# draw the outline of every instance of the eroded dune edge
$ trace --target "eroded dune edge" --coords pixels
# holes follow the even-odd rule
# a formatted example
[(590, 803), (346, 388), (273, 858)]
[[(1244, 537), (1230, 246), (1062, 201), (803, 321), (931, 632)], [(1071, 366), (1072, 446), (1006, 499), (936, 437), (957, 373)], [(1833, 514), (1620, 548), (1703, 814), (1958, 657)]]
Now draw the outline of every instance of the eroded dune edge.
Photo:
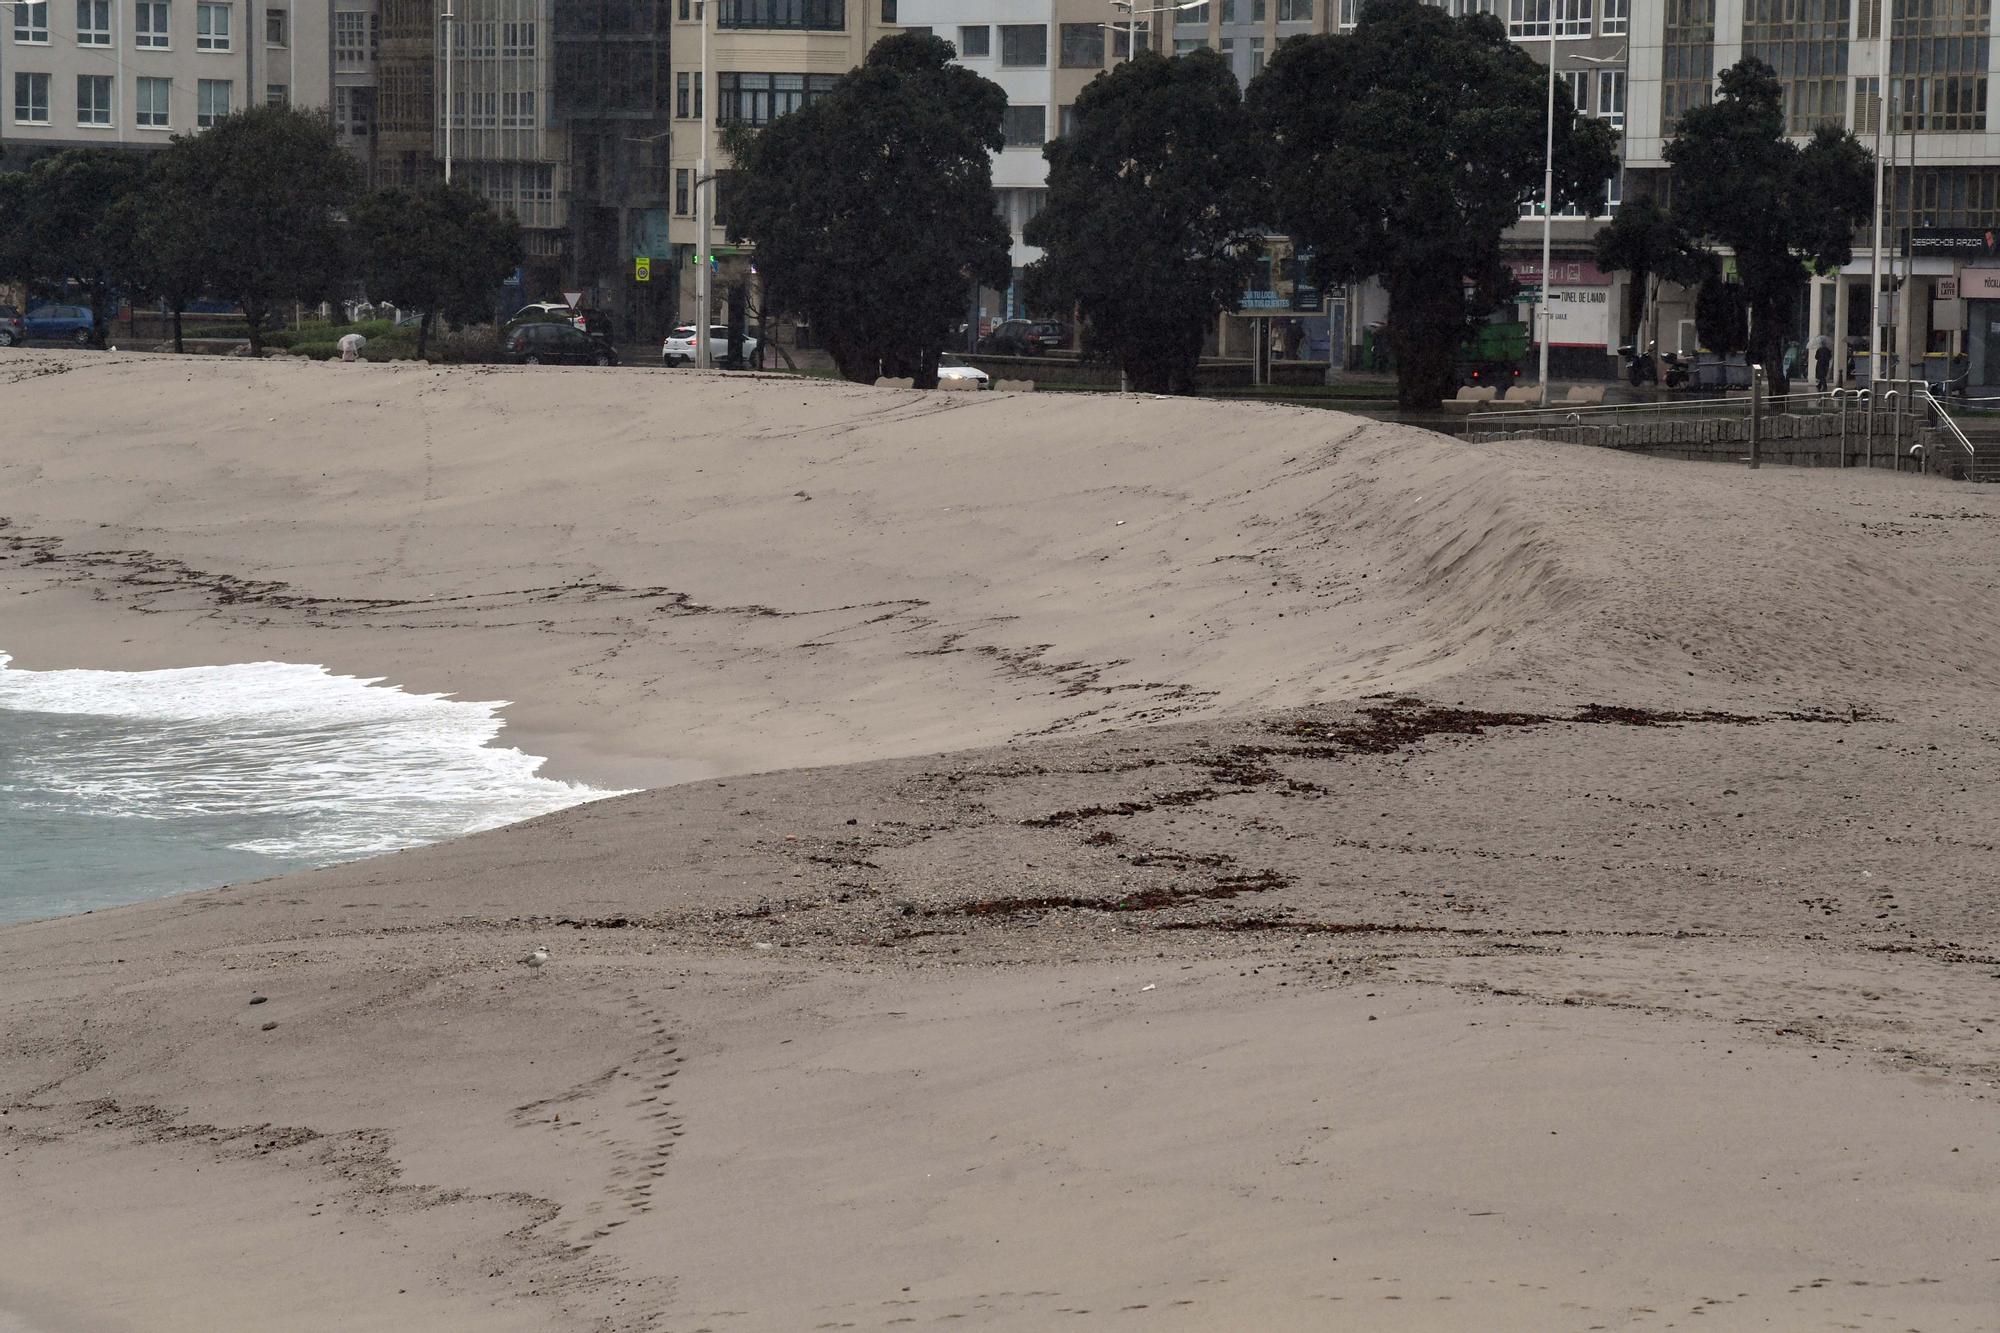
[(0, 932), (0, 1305), (51, 1329), (788, 1329), (947, 1321), (967, 1327), (1573, 1329), (1709, 1322), (1982, 1329), (2000, 1300), (1992, 1100), (2000, 1069), (1994, 828), (2000, 827), (2000, 495), (1913, 478), (1673, 464), (1533, 443), (1478, 447), (1336, 414), (1112, 397), (941, 395), (676, 373), (483, 371), (20, 354), (0, 364), (12, 442), (0, 466), (0, 646), (25, 666), (139, 667), (274, 659), (510, 704), (506, 736), (567, 778), (654, 789), (444, 845), (279, 880)]

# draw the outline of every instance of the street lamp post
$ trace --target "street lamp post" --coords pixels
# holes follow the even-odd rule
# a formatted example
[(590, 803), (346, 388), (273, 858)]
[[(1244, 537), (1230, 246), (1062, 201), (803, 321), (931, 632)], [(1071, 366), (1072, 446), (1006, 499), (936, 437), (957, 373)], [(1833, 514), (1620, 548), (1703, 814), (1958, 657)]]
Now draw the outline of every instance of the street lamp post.
[(453, 157), (452, 118), (453, 114), (453, 26), (455, 15), (448, 3), (441, 14), (443, 25), (444, 87), (443, 178), (447, 184), (452, 181)]
[(1127, 60), (1136, 59), (1137, 19), (1139, 15), (1165, 14), (1201, 8), (1210, 0), (1183, 0), (1177, 3), (1138, 8), (1135, 0), (1112, 0), (1113, 7), (1127, 12), (1125, 27), (1128, 39)]
[[(1554, 15), (1551, 8), (1549, 45), (1541, 265), (1538, 321), (1539, 365), (1539, 406), (1546, 408), (1549, 402), (1550, 343), (1552, 334), (1552, 314), (1550, 302), (1552, 251), (1554, 114), (1558, 59)], [(1604, 58), (1578, 54), (1571, 58), (1591, 64), (1608, 64), (1623, 60), (1623, 49), (1618, 53)]]
[(709, 37), (706, 10), (707, 0), (696, 0), (696, 13), (701, 24), (699, 84), (696, 93), (699, 142), (695, 185), (698, 236), (696, 285), (698, 310), (695, 325), (695, 366), (699, 369), (711, 369), (713, 365), (710, 331), (712, 292), (711, 288), (712, 240), (710, 145), (710, 109), (707, 96), (709, 85)]

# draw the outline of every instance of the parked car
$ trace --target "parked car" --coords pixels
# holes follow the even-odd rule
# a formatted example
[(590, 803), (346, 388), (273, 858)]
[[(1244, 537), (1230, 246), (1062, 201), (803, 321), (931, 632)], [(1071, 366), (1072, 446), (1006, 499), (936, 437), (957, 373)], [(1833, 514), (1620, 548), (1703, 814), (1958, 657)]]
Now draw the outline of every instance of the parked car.
[(986, 372), (950, 354), (940, 356), (938, 374), (941, 385), (946, 380), (967, 382), (979, 389), (987, 389), (991, 387), (990, 377)]
[(44, 305), (29, 309), (25, 318), (26, 336), (32, 339), (66, 339), (87, 345), (92, 334), (93, 322), (91, 308), (72, 305)]
[(579, 328), (591, 336), (609, 341), (615, 336), (613, 316), (610, 312), (592, 308), (579, 308), (571, 313), (572, 322)]
[(1058, 321), (1034, 321), (1023, 319), (1010, 319), (1002, 322), (978, 340), (978, 351), (999, 355), (1036, 356), (1068, 345), (1068, 329)]
[(26, 336), (25, 323), (19, 311), (12, 306), (0, 305), (0, 346), (12, 346), (23, 342)]
[(509, 318), (508, 324), (531, 320), (571, 319), (575, 313), (572, 307), (558, 302), (532, 302), (522, 307)]
[[(673, 329), (663, 341), (662, 358), (665, 366), (674, 367), (692, 363), (696, 353), (694, 325), (686, 325)], [(729, 350), (728, 328), (724, 325), (711, 325), (710, 330), (710, 352), (713, 363), (719, 365), (726, 360)], [(761, 368), (763, 361), (763, 349), (758, 339), (746, 331), (742, 340), (743, 357), (752, 368)]]
[(545, 322), (526, 322), (513, 327), (506, 333), (502, 348), (503, 359), (520, 364), (592, 364), (605, 366), (617, 364), (615, 348), (608, 342), (593, 338), (569, 323)]

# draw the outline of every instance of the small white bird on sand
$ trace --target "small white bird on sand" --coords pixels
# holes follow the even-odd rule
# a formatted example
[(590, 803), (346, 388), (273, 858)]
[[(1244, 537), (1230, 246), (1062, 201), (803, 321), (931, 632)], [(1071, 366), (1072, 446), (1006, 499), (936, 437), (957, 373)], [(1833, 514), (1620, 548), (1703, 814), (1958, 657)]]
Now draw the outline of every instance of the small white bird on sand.
[(537, 945), (533, 951), (519, 960), (523, 964), (533, 969), (538, 969), (550, 961), (552, 955), (546, 945)]

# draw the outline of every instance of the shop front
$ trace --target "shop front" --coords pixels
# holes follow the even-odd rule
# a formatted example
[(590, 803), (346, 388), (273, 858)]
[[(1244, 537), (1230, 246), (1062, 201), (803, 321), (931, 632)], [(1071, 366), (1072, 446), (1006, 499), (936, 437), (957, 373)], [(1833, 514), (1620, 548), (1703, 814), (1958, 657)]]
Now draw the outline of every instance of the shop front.
[[(1599, 379), (1617, 376), (1615, 276), (1602, 270), (1589, 258), (1555, 256), (1551, 261), (1549, 279), (1549, 341), (1551, 378)], [(1541, 261), (1538, 256), (1509, 258), (1505, 261), (1521, 291), (1515, 297), (1518, 319), (1530, 329), (1529, 361), (1538, 363), (1540, 353), (1535, 341), (1543, 281)]]

